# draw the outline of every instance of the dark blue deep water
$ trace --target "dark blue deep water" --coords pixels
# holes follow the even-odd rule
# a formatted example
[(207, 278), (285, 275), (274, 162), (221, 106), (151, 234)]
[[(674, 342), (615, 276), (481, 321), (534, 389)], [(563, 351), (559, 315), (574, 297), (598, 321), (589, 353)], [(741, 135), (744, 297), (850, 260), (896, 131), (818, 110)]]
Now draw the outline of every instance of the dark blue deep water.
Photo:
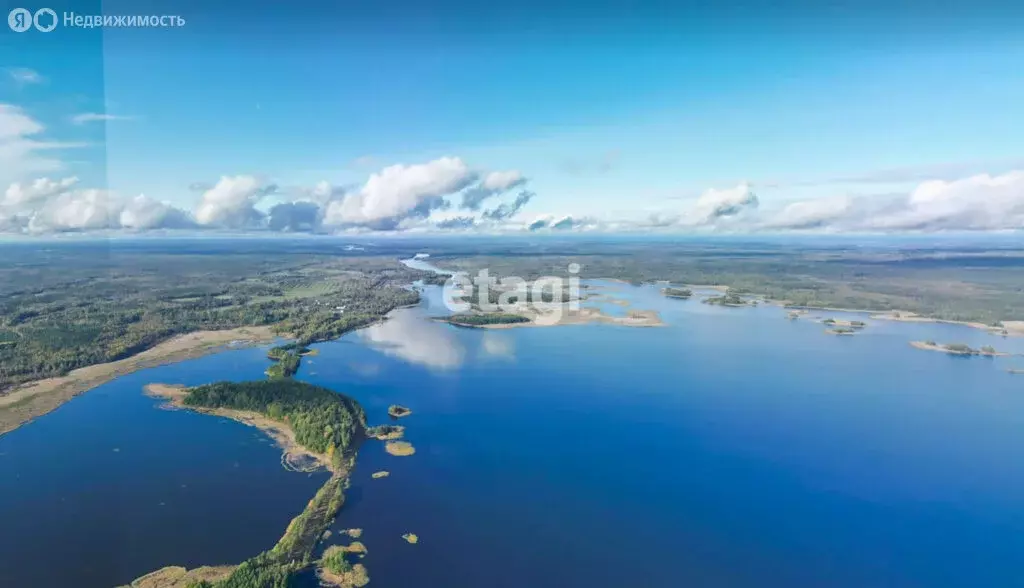
[[(391, 320), (324, 345), (302, 364), (300, 378), (354, 396), (365, 406), (372, 422), (385, 422), (388, 404), (407, 404), (415, 413), (402, 421), (418, 453), (410, 457), (390, 457), (376, 441), (364, 445), (337, 529), (362, 527), (372, 585), (379, 588), (644, 587), (995, 587), (1024, 586), (1024, 377), (1007, 374), (1007, 367), (1024, 367), (1024, 358), (959, 358), (911, 348), (908, 341), (929, 339), (1024, 352), (1024, 342), (954, 325), (895, 323), (868, 319), (868, 329), (853, 338), (827, 335), (815, 315), (789, 322), (779, 307), (732, 309), (662, 298), (656, 289), (601, 283), (609, 294), (661, 312), (666, 328), (632, 328), (594, 325), (496, 330), (459, 329), (424, 318), (442, 312), (434, 288), (423, 307), (394, 312)], [(214, 417), (158, 410), (140, 387), (154, 381), (194, 384), (221, 379), (259, 378), (267, 364), (261, 349), (239, 350), (132, 374), (88, 393), (0, 440), (0, 586), (107, 588), (164, 565), (235, 563), (272, 545), (324, 478), (283, 471), (277, 450), (251, 428)], [(401, 540), (406, 531), (420, 535), (416, 546)], [(369, 475), (383, 468), (392, 476), (374, 481)], [(604, 302), (609, 314), (624, 311)]]

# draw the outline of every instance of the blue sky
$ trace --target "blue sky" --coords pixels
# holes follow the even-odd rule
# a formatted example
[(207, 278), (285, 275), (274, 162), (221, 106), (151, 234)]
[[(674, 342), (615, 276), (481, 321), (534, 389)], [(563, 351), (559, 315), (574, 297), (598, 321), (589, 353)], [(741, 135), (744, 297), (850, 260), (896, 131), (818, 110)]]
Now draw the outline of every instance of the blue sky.
[[(1021, 10), (1008, 3), (898, 4), (895, 9), (871, 2), (836, 4), (782, 2), (760, 11), (723, 2), (636, 4), (632, 11), (587, 3), (494, 5), (478, 3), (248, 3), (243, 12), (236, 3), (161, 2), (104, 1), (103, 14), (173, 14), (187, 19), (184, 28), (0, 33), (0, 68), (38, 73), (38, 81), (0, 80), (0, 104), (14, 105), (45, 129), (34, 138), (68, 146), (44, 151), (60, 165), (39, 174), (8, 161), (3, 182), (77, 176), (82, 187), (101, 188), (128, 197), (140, 194), (192, 211), (204, 194), (189, 185), (212, 186), (223, 176), (253, 176), (283, 188), (256, 203), (261, 211), (322, 180), (357, 192), (370, 175), (391, 164), (415, 165), (453, 156), (477, 173), (518, 169), (535, 195), (516, 216), (525, 221), (544, 215), (608, 222), (685, 216), (708, 190), (729, 191), (747, 182), (761, 212), (817, 199), (863, 199), (904, 197), (929, 178), (951, 182), (986, 173), (996, 177), (1024, 168), (1024, 30)], [(49, 3), (60, 12), (97, 13), (97, 2)], [(959, 195), (978, 186), (956, 186), (956, 199), (992, 198), (984, 181), (978, 193)], [(996, 217), (1019, 213), (1014, 177), (1008, 207), (991, 211)], [(74, 115), (97, 113), (116, 118), (75, 124)], [(432, 209), (430, 218), (460, 214), (455, 207)]]

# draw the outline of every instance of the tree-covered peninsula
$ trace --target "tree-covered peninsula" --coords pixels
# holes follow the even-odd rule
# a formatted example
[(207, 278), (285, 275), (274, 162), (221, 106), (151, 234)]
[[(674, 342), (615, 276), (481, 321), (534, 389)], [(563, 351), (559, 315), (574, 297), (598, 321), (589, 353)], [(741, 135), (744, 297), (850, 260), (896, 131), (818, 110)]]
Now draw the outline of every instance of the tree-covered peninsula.
[(228, 417), (265, 428), (259, 419), (269, 420), (287, 429), (291, 436), (277, 441), (285, 444), (293, 442), (320, 460), (333, 473), (303, 511), (290, 523), (283, 536), (274, 547), (232, 568), (201, 568), (190, 572), (180, 568), (166, 568), (140, 578), (131, 584), (132, 588), (286, 588), (294, 586), (299, 573), (318, 563), (313, 558), (314, 549), (342, 506), (349, 473), (360, 443), (368, 435), (364, 410), (355, 400), (325, 388), (289, 379), (271, 379), (238, 383), (220, 382), (187, 389), (177, 387), (153, 385), (147, 388), (150, 394), (166, 398), (175, 406)]

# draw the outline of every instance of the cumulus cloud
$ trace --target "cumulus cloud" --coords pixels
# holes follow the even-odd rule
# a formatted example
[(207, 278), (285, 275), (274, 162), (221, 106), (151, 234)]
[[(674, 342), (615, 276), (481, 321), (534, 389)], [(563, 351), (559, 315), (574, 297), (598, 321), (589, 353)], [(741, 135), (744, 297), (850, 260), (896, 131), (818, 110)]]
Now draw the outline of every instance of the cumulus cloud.
[(526, 229), (530, 231), (535, 231), (547, 228), (549, 223), (552, 219), (544, 217), (546, 218), (539, 218), (535, 220), (530, 222), (526, 224)]
[(185, 211), (143, 195), (124, 201), (106, 190), (78, 188), (78, 178), (70, 177), (60, 180), (42, 178), (26, 183), (13, 183), (6, 190), (0, 204), (0, 231), (37, 233), (118, 229), (142, 230), (160, 228), (183, 228), (195, 225)]
[(759, 200), (752, 190), (749, 184), (742, 183), (733, 188), (720, 190), (716, 189), (710, 189), (701, 194), (696, 203), (694, 208), (685, 220), (689, 224), (695, 224), (700, 225), (711, 224), (723, 218), (734, 217), (751, 209), (756, 209), (759, 205)]
[(575, 218), (570, 215), (566, 215), (558, 217), (548, 215), (537, 218), (533, 221), (526, 224), (525, 228), (529, 231), (539, 231), (543, 230), (554, 231), (563, 231), (586, 230), (597, 228), (600, 224), (598, 221), (588, 218)]
[(476, 219), (471, 216), (459, 216), (438, 221), (435, 225), (437, 228), (449, 230), (456, 229), (469, 229), (475, 227), (476, 223)]
[(854, 208), (854, 199), (846, 196), (831, 198), (823, 198), (805, 201), (793, 202), (764, 222), (763, 227), (770, 229), (813, 229), (827, 227), (850, 216)]
[(270, 230), (296, 232), (304, 231), (306, 232), (315, 230), (319, 227), (321, 219), (321, 208), (316, 202), (297, 201), (295, 202), (280, 203), (269, 209), (267, 226)]
[(517, 170), (509, 170), (488, 173), (479, 184), (464, 192), (461, 208), (471, 210), (479, 210), (483, 202), (487, 199), (504, 193), (525, 184), (528, 180)]
[(919, 184), (910, 194), (900, 208), (874, 215), (866, 221), (865, 228), (890, 231), (909, 230), (933, 231), (938, 230), (985, 230), (1024, 229), (1024, 171), (1015, 171), (995, 176), (983, 174), (952, 181), (934, 180)]
[(263, 220), (263, 214), (254, 207), (265, 197), (277, 191), (277, 186), (254, 176), (241, 175), (239, 176), (224, 176), (211, 188), (205, 192), (195, 213), (195, 217), (198, 223), (205, 226), (217, 226), (227, 228), (244, 228), (257, 226)]
[(359, 191), (348, 195), (342, 200), (329, 203), (325, 213), (325, 224), (344, 226), (360, 226), (377, 229), (394, 229), (405, 219), (427, 218), (433, 210), (446, 208), (448, 204), (445, 198), (461, 191), (476, 181), (477, 175), (458, 157), (444, 157), (424, 164), (390, 166), (372, 175)]
[(510, 218), (514, 216), (528, 203), (534, 198), (535, 193), (530, 191), (524, 190), (519, 193), (513, 202), (502, 204), (493, 209), (482, 212), (482, 218), (493, 221), (502, 221)]

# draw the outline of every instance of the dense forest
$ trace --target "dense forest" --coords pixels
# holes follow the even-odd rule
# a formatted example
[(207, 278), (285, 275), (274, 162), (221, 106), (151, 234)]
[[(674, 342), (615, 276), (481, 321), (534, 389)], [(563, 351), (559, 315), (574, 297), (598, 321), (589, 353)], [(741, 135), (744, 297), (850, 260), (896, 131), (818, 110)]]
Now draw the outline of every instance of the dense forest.
[(63, 374), (83, 366), (123, 359), (185, 332), (272, 324), (280, 333), (294, 335), (300, 345), (329, 340), (378, 320), (392, 309), (417, 302), (418, 294), (405, 286), (429, 274), (406, 268), (391, 257), (353, 257), (232, 252), (215, 255), (166, 252), (111, 251), (65, 248), (23, 250), (17, 257), (0, 258), (0, 392), (20, 383)]
[(503, 313), (489, 313), (485, 314), (457, 314), (446, 318), (446, 321), (454, 325), (479, 326), (498, 324), (508, 324), (527, 323), (531, 320), (525, 316)]
[(347, 484), (347, 470), (351, 465), (358, 443), (365, 437), (366, 423), (364, 411), (355, 400), (324, 388), (288, 379), (233, 383), (223, 382), (191, 388), (183, 401), (186, 406), (198, 408), (224, 408), (257, 412), (276, 420), (288, 423), (295, 433), (297, 442), (305, 448), (331, 456), (334, 473), (304, 509), (291, 523), (282, 537), (274, 547), (242, 563), (220, 582), (195, 581), (187, 588), (292, 588), (296, 586), (298, 572), (310, 565), (313, 550), (344, 502), (344, 491)]
[(186, 406), (201, 408), (224, 408), (257, 412), (279, 421), (287, 422), (294, 431), (299, 444), (315, 452), (329, 455), (338, 460), (365, 434), (366, 421), (363, 409), (353, 400), (328, 389), (289, 379), (272, 379), (237, 383), (221, 382), (191, 388), (183, 401)]

